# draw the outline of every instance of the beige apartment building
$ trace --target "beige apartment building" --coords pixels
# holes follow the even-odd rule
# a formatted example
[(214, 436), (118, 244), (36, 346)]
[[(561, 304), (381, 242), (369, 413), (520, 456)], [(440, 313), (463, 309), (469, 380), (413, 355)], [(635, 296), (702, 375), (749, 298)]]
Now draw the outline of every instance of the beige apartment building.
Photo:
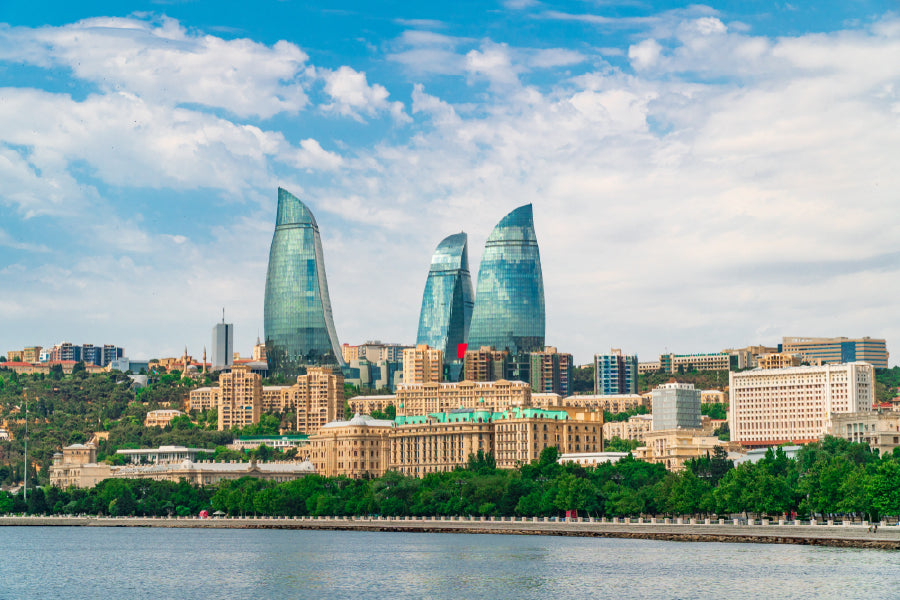
[(349, 421), (333, 421), (320, 428), (318, 432), (309, 438), (310, 459), (317, 473), (328, 477), (345, 476), (353, 478), (368, 477), (380, 477), (388, 470), (390, 462), (390, 447), (389, 436), (394, 426), (394, 421), (374, 419), (370, 416), (357, 414)]
[(728, 404), (728, 396), (725, 392), (718, 390), (701, 390), (701, 404)]
[(410, 384), (438, 382), (443, 381), (443, 368), (444, 356), (441, 350), (432, 348), (424, 343), (412, 348), (403, 349), (403, 383)]
[(857, 362), (842, 364), (832, 364), (776, 369), (759, 369), (730, 374), (730, 387), (729, 424), (732, 440), (746, 446), (770, 446), (789, 442), (806, 443), (814, 441), (831, 429), (833, 416), (837, 414), (871, 411), (874, 399), (874, 368), (871, 364)]
[(164, 427), (170, 424), (171, 420), (176, 417), (186, 414), (181, 411), (173, 409), (161, 409), (159, 410), (149, 411), (146, 416), (144, 422), (144, 427)]
[(262, 386), (260, 375), (251, 372), (251, 367), (244, 365), (234, 365), (230, 373), (221, 374), (218, 388), (208, 387), (195, 389), (190, 392), (187, 404), (187, 410), (199, 410), (218, 409), (219, 430), (229, 429), (233, 425), (243, 426), (258, 422), (262, 413), (275, 413), (296, 412), (296, 427), (299, 432), (312, 434), (325, 424), (343, 415), (344, 405), (343, 376), (334, 373), (331, 367), (309, 367), (306, 374), (297, 377), (297, 382), (290, 386)]
[(259, 422), (261, 411), (261, 401), (262, 389), (260, 376), (251, 372), (247, 366), (233, 366), (230, 372), (221, 374), (219, 378), (218, 411), (218, 430), (222, 431), (236, 426), (241, 428)]
[(720, 441), (717, 437), (708, 436), (701, 430), (679, 429), (646, 432), (645, 437), (646, 445), (636, 449), (633, 453), (636, 459), (658, 464), (662, 464), (670, 471), (680, 471), (684, 469), (684, 463), (689, 460), (711, 454), (716, 446), (731, 447), (729, 443)]
[(393, 405), (396, 409), (397, 404), (396, 395), (389, 395), (356, 396), (347, 400), (347, 404), (353, 414), (366, 414), (371, 415), (373, 411), (377, 411), (384, 412), (389, 405)]
[(295, 385), (290, 388), (293, 399), (291, 408), (297, 412), (297, 431), (309, 435), (316, 433), (325, 425), (343, 416), (344, 412), (344, 393), (343, 376), (334, 373), (332, 367), (309, 367), (306, 374), (298, 377)]
[(644, 407), (650, 409), (652, 404), (650, 396), (644, 397), (637, 394), (619, 394), (615, 395), (580, 395), (568, 396), (562, 399), (562, 406), (568, 407), (589, 409), (608, 412), (614, 414), (631, 411), (635, 410), (640, 407)]
[(203, 411), (218, 407), (219, 387), (201, 387), (190, 391), (189, 395), (185, 404), (185, 409), (188, 411), (196, 410)]
[(644, 443), (646, 434), (652, 430), (652, 415), (634, 415), (625, 421), (613, 422), (604, 422), (602, 429), (602, 435), (605, 444), (615, 437), (624, 440), (636, 440)]
[(474, 381), (481, 382), (499, 380), (506, 378), (506, 369), (509, 359), (508, 352), (497, 350), (487, 346), (474, 350), (467, 350), (465, 354), (464, 377), (465, 381)]
[(398, 389), (396, 395), (398, 415), (413, 416), (444, 412), (459, 408), (475, 408), (492, 412), (499, 412), (512, 407), (526, 407), (531, 405), (531, 387), (528, 383), (500, 380), (491, 382), (481, 382), (465, 381), (457, 383), (402, 384)]
[(785, 352), (777, 352), (760, 356), (758, 360), (758, 367), (762, 369), (775, 369), (801, 366), (802, 360), (801, 356)]
[(829, 434), (856, 443), (864, 443), (882, 455), (893, 452), (894, 448), (900, 447), (900, 413), (892, 411), (885, 412), (861, 411), (833, 415)]

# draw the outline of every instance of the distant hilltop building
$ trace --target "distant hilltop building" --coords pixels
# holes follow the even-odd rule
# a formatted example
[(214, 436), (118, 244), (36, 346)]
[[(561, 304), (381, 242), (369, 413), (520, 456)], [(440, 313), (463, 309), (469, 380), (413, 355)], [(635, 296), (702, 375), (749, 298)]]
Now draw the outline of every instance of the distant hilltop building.
[(307, 365), (345, 365), (334, 324), (324, 264), (324, 255), (318, 225), (311, 211), (298, 198), (279, 187), (276, 226), (270, 250), (264, 302), (264, 333), (269, 370), (271, 374), (296, 375)]
[(513, 355), (543, 350), (545, 343), (545, 315), (544, 292), (539, 249), (534, 229), (532, 207), (530, 203), (514, 210), (501, 220), (487, 239), (479, 270), (476, 297), (467, 343), (473, 348), (492, 347), (498, 350), (507, 350)]
[(805, 361), (814, 364), (848, 363), (857, 361), (870, 363), (877, 368), (888, 368), (888, 354), (885, 340), (866, 337), (854, 339), (849, 339), (845, 337), (829, 338), (797, 337), (784, 337), (782, 342), (779, 346), (779, 352), (798, 355)]

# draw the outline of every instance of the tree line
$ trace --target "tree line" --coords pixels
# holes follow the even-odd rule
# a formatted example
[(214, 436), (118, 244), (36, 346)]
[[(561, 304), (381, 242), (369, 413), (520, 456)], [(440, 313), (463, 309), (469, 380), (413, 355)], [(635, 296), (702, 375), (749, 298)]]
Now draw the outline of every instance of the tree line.
[(583, 516), (711, 515), (814, 516), (849, 515), (874, 519), (886, 515), (900, 515), (900, 452), (879, 456), (866, 446), (830, 437), (802, 448), (792, 460), (780, 449), (770, 450), (759, 462), (734, 465), (721, 448), (707, 456), (688, 462), (683, 472), (670, 473), (661, 465), (638, 461), (631, 457), (586, 468), (573, 463), (557, 464), (558, 450), (548, 447), (536, 461), (513, 470), (497, 469), (491, 454), (472, 456), (465, 467), (416, 479), (393, 471), (373, 480), (315, 475), (284, 483), (244, 478), (201, 488), (185, 482), (176, 483), (141, 480), (107, 480), (90, 489), (56, 489), (30, 490), (27, 505), (21, 496), (0, 492), (0, 513), (21, 512), (52, 514), (154, 515), (195, 514), (200, 510), (220, 511), (230, 515), (312, 516), (343, 515), (441, 516), (446, 515), (515, 516), (555, 516), (575, 509)]

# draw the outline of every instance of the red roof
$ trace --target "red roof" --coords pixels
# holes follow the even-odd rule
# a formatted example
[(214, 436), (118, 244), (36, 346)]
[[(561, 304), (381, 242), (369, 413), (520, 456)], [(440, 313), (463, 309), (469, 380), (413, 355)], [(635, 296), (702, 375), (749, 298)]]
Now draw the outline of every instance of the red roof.
[(1, 363), (0, 362), (0, 366), (7, 367), (28, 367), (33, 366), (32, 364), (27, 362), (14, 361), (10, 361)]

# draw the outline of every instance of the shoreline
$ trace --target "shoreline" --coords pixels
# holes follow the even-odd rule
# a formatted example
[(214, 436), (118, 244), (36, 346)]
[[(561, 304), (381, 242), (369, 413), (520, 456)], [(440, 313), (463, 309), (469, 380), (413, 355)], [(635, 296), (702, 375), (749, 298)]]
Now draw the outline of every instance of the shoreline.
[(334, 517), (235, 517), (231, 518), (161, 517), (0, 516), (0, 526), (145, 527), (211, 529), (267, 529), (484, 534), (523, 535), (543, 535), (655, 540), (660, 541), (778, 544), (808, 545), (829, 547), (900, 550), (900, 526), (881, 526), (877, 533), (869, 532), (866, 525), (725, 524), (721, 523), (613, 523), (582, 519), (577, 521), (491, 520), (446, 518)]

